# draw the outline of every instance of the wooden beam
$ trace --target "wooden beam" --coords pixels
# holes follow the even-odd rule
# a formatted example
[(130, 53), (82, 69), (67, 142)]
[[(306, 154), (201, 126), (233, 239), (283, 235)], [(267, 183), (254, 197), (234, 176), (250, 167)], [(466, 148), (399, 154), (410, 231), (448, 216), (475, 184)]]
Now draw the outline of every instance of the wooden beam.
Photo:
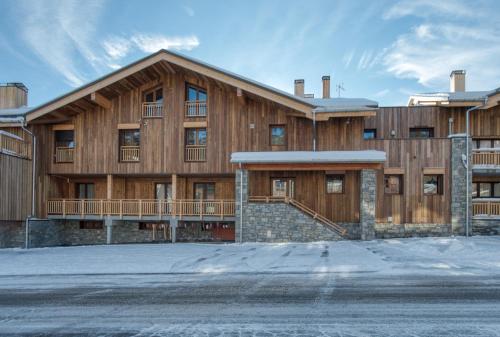
[(175, 200), (177, 199), (177, 186), (178, 188), (177, 179), (177, 174), (172, 174), (172, 199)]
[(445, 168), (443, 167), (429, 167), (421, 169), (423, 170), (423, 174), (445, 174)]
[(207, 122), (205, 121), (199, 121), (195, 122), (184, 122), (183, 125), (184, 128), (206, 128), (207, 126)]
[(120, 129), (140, 129), (140, 123), (120, 123), (117, 128)]
[(404, 174), (404, 169), (401, 167), (392, 167), (388, 168), (384, 168), (384, 174), (390, 174), (399, 175)]
[(111, 101), (109, 100), (105, 97), (97, 92), (92, 92), (90, 97), (93, 102), (102, 107), (106, 109), (110, 109), (112, 105)]
[(63, 131), (70, 130), (74, 130), (74, 125), (72, 124), (57, 124), (52, 126), (52, 130), (57, 131), (55, 130), (60, 131), (65, 130)]
[(252, 171), (318, 171), (341, 170), (351, 170), (374, 169), (381, 169), (383, 165), (382, 163), (320, 163), (316, 164), (304, 163), (280, 163), (276, 164), (243, 164), (242, 168)]
[(112, 174), (108, 174), (107, 177), (107, 199), (112, 199), (113, 183), (113, 176)]

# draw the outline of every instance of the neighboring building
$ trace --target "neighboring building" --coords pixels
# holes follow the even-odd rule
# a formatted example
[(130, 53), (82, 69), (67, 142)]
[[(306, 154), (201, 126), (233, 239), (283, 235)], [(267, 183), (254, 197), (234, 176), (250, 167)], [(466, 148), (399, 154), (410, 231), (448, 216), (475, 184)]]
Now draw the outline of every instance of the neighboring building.
[[(493, 149), (500, 140), (500, 122), (495, 91), (480, 94), (450, 93), (411, 96), (409, 107), (378, 107), (378, 103), (368, 99), (330, 98), (330, 77), (323, 76), (323, 98), (305, 95), (304, 80), (296, 80), (293, 95), (170, 51), (163, 50), (36, 108), (26, 109), (24, 116), (28, 127), (36, 136), (36, 217), (50, 221), (32, 221), (42, 239), (32, 236), (32, 244), (79, 244), (158, 241), (303, 241), (437, 235), (464, 233), (466, 225), (466, 174), (465, 121), (467, 108), (487, 103), (485, 108), (471, 113), (472, 136), (479, 149), (471, 150), (474, 176), (469, 180), (470, 195), (484, 197), (488, 183), (491, 199), (471, 200), (470, 227), (494, 233), (500, 211), (500, 177), (494, 178), (500, 170), (500, 157)], [(18, 115), (0, 110), (1, 126), (15, 125)], [(480, 162), (483, 176), (479, 181), (475, 170)]]

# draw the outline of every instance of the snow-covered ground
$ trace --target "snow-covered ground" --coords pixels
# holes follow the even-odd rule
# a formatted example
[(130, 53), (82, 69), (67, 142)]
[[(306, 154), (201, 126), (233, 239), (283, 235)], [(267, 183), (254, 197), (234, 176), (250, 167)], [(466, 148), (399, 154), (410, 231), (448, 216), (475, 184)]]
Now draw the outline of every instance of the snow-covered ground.
[(64, 247), (32, 249), (0, 249), (0, 276), (17, 275), (119, 274), (176, 273), (337, 273), (345, 275), (370, 272), (380, 275), (416, 274), (445, 275), (488, 275), (500, 274), (500, 237), (476, 237), (468, 238), (425, 238), (380, 240), (367, 242), (355, 241), (273, 244), (257, 243), (235, 244), (159, 244)]

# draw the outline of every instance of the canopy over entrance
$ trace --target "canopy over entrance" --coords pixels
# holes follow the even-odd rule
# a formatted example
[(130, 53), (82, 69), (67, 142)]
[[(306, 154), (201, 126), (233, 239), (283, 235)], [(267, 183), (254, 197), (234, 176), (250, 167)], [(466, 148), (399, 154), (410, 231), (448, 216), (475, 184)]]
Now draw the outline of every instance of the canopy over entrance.
[(386, 159), (386, 153), (382, 151), (368, 150), (363, 151), (281, 151), (259, 152), (236, 152), (231, 154), (231, 163), (238, 164), (243, 168), (250, 170), (337, 170), (341, 169), (346, 170), (376, 169), (381, 168)]

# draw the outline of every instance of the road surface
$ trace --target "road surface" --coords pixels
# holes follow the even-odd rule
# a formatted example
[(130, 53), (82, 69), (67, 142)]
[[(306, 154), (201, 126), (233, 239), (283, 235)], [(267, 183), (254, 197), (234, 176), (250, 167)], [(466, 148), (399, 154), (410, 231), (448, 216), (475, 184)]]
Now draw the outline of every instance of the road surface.
[(253, 273), (195, 274), (149, 274), (0, 276), (0, 336), (204, 336), (464, 336), (500, 336), (500, 276), (479, 277), (475, 276), (378, 276), (368, 273), (350, 274), (334, 273)]

